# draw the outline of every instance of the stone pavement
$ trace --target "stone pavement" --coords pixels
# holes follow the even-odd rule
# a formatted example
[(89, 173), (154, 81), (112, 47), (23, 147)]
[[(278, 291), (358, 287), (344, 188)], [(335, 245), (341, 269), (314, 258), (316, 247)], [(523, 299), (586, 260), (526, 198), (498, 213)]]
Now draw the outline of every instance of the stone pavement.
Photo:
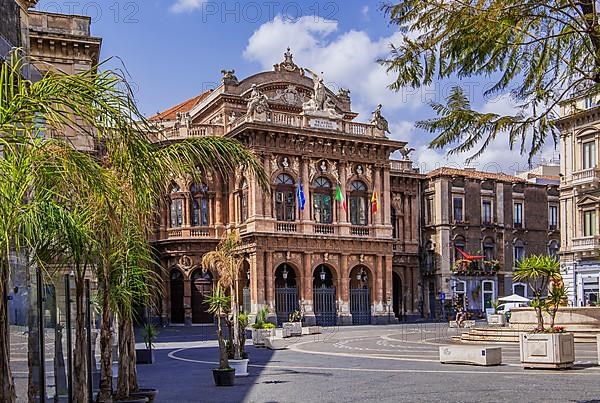
[(438, 364), (438, 345), (450, 343), (450, 338), (458, 330), (450, 329), (444, 324), (408, 324), (404, 325), (326, 328), (322, 335), (290, 339), (289, 349), (274, 351), (247, 346), (250, 357), (249, 378), (236, 378), (236, 386), (228, 388), (213, 387), (211, 368), (215, 368), (218, 355), (216, 341), (212, 340), (212, 329), (199, 327), (162, 329), (159, 337), (156, 364), (137, 366), (141, 385), (160, 388), (159, 402), (348, 402), (352, 401), (395, 402), (399, 401), (416, 402), (503, 402), (507, 401), (540, 402), (591, 402), (600, 399), (600, 369), (597, 365), (595, 344), (576, 344), (576, 369), (565, 371), (537, 370), (523, 370), (518, 359), (518, 345), (502, 345), (504, 365), (497, 367), (481, 367)]

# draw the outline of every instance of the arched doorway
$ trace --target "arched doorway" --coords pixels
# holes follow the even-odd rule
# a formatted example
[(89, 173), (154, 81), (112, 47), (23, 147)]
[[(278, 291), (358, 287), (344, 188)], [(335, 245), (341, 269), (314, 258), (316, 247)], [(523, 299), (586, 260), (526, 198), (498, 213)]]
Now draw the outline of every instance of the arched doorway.
[(362, 265), (360, 265), (353, 268), (350, 273), (350, 312), (352, 316), (352, 325), (366, 325), (371, 323), (371, 315), (370, 282), (373, 280), (369, 274), (369, 269)]
[(185, 320), (184, 301), (184, 287), (183, 274), (179, 270), (175, 269), (171, 271), (170, 280), (170, 322), (177, 324), (183, 324)]
[(206, 297), (208, 297), (212, 294), (213, 280), (211, 273), (198, 268), (194, 273), (193, 272), (191, 285), (192, 293), (191, 297), (192, 309), (192, 324), (209, 324), (213, 323), (213, 317), (208, 311), (209, 306), (206, 302)]
[(392, 276), (392, 284), (393, 294), (392, 298), (394, 315), (398, 320), (402, 319), (402, 313), (403, 315), (402, 308), (402, 281), (399, 274), (393, 271)]
[(275, 307), (278, 323), (289, 322), (289, 315), (296, 310), (299, 310), (298, 289), (298, 285), (296, 279), (296, 273), (292, 266), (286, 263), (283, 263), (276, 268), (275, 275)]
[(336, 295), (334, 284), (334, 277), (329, 267), (325, 265), (321, 264), (315, 270), (313, 274), (313, 299), (314, 311), (317, 325), (324, 326), (335, 326), (337, 322)]

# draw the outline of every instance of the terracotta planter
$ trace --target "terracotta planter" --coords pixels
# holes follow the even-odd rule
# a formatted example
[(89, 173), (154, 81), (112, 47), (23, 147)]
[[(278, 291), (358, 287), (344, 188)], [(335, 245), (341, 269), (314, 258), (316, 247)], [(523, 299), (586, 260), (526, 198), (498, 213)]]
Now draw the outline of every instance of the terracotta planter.
[(533, 333), (529, 334), (520, 334), (520, 358), (525, 368), (568, 368), (573, 366), (575, 358), (574, 347), (574, 338), (572, 333)]
[(249, 359), (243, 359), (239, 360), (229, 359), (228, 361), (231, 368), (235, 369), (235, 376), (238, 377), (244, 377), (249, 375), (247, 369)]
[(216, 386), (233, 386), (235, 381), (235, 370), (231, 368), (227, 369), (213, 369), (213, 376), (214, 382)]

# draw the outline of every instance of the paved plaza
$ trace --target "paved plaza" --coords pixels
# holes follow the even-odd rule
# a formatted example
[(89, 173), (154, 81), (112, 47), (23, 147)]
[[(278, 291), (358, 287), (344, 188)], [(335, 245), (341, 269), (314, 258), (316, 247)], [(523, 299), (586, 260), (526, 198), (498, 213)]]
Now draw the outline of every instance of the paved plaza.
[(210, 369), (215, 367), (218, 356), (217, 346), (210, 327), (174, 328), (163, 329), (158, 339), (157, 364), (137, 366), (142, 386), (158, 387), (160, 391), (158, 402), (343, 402), (347, 401), (472, 402), (500, 402), (509, 401), (532, 402), (585, 402), (600, 401), (600, 369), (597, 365), (596, 346), (592, 344), (576, 344), (576, 367), (571, 370), (524, 370), (518, 361), (518, 345), (502, 345), (504, 364), (498, 367), (480, 367), (460, 365), (443, 365), (438, 362), (438, 350), (440, 345), (451, 343), (451, 336), (458, 334), (456, 329), (448, 329), (447, 324), (416, 324), (327, 328), (321, 335), (290, 339), (288, 349), (276, 351), (248, 346), (250, 361), (248, 378), (236, 378), (236, 386), (228, 388), (214, 387)]

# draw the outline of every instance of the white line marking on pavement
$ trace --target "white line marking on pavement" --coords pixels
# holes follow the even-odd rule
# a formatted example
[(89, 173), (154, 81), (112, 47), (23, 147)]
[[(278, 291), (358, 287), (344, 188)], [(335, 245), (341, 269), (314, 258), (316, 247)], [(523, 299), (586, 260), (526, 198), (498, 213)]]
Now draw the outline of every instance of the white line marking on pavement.
[[(458, 369), (442, 370), (404, 369), (386, 369), (364, 368), (330, 367), (302, 366), (260, 364), (248, 364), (248, 367), (271, 369), (296, 369), (307, 370), (330, 371), (368, 372), (395, 373), (433, 373), (456, 374), (480, 374), (521, 375), (525, 374), (529, 375), (566, 376), (592, 376), (597, 377), (599, 371), (593, 370), (586, 372), (555, 372), (528, 370), (529, 371), (495, 371), (487, 369), (485, 370), (462, 370)], [(177, 353), (186, 350), (190, 348), (182, 348), (169, 353), (168, 357), (172, 359), (186, 362), (213, 365), (218, 365), (219, 362), (189, 359), (175, 356)], [(509, 366), (519, 366), (516, 363)]]

